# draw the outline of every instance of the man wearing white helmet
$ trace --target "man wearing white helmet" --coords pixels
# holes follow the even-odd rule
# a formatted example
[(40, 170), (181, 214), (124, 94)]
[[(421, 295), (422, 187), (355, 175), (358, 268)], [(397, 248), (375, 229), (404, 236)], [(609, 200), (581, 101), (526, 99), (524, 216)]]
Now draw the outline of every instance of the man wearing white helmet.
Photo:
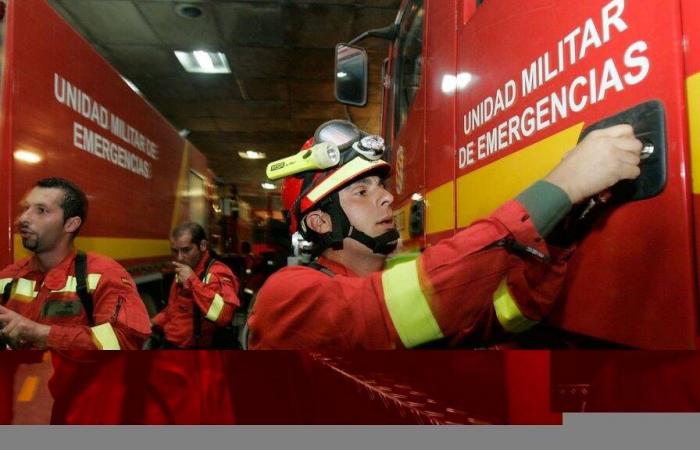
[[(313, 245), (315, 260), (308, 266), (286, 267), (270, 277), (261, 289), (249, 320), (250, 335), (248, 343), (250, 349), (321, 349), (330, 350), (411, 348), (442, 339), (447, 345), (485, 342), (505, 332), (516, 333), (529, 329), (548, 314), (560, 292), (569, 253), (548, 245), (544, 240), (574, 205), (611, 187), (620, 180), (638, 178), (641, 146), (630, 125), (618, 125), (590, 133), (544, 178), (482, 220), (427, 249), (416, 260), (383, 270), (387, 255), (396, 248), (399, 237), (393, 222), (392, 195), (384, 188), (383, 179), (390, 173), (390, 165), (381, 159), (381, 138), (366, 137), (352, 124), (335, 121), (322, 125), (293, 163), (305, 170), (286, 180), (282, 198), (295, 198), (291, 210), (292, 225)], [(314, 144), (335, 143), (339, 151), (330, 164), (310, 164)], [(286, 160), (271, 164), (267, 171), (292, 172), (294, 166)]]

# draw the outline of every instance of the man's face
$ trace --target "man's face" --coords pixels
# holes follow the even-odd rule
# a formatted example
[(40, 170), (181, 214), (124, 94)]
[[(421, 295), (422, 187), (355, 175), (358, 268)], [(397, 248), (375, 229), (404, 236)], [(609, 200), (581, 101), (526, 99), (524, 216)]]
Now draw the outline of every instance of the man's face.
[(177, 262), (187, 265), (194, 269), (199, 262), (205, 249), (204, 246), (204, 241), (198, 246), (192, 242), (192, 237), (190, 233), (186, 232), (176, 237), (171, 237), (171, 249), (174, 257)]
[(21, 202), (21, 213), (17, 220), (17, 224), (23, 245), (26, 249), (38, 254), (55, 249), (57, 245), (68, 233), (64, 228), (64, 213), (61, 206), (65, 193), (60, 188), (50, 188), (34, 187)]
[(354, 227), (371, 237), (377, 237), (389, 230), (395, 228), (392, 206), (393, 197), (384, 187), (382, 180), (377, 176), (369, 176), (353, 183), (339, 192), (340, 203), (350, 222)]

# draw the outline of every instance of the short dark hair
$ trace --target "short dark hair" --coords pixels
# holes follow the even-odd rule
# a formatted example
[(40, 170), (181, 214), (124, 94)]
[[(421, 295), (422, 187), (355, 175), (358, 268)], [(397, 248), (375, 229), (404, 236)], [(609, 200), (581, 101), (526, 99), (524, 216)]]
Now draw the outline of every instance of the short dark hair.
[(206, 232), (201, 225), (195, 222), (184, 222), (179, 225), (172, 231), (171, 236), (174, 238), (176, 238), (187, 232), (191, 235), (191, 242), (199, 246), (201, 242), (208, 239), (207, 238)]
[(88, 201), (86, 195), (77, 185), (70, 181), (59, 177), (48, 177), (40, 180), (36, 182), (35, 187), (46, 188), (55, 188), (63, 190), (64, 196), (60, 206), (63, 212), (64, 219), (64, 223), (70, 218), (78, 216), (81, 220), (81, 224), (73, 235), (78, 235), (80, 229), (87, 219)]

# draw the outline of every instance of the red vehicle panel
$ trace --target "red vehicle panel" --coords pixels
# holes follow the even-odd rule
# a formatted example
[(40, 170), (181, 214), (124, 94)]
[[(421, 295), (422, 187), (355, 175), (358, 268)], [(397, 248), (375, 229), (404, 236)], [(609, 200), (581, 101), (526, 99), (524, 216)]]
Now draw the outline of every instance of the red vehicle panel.
[[(414, 9), (423, 17), (422, 68), (416, 99), (401, 112), (396, 101), (405, 93), (404, 48), (408, 48), (401, 35), (393, 42), (389, 75), (393, 82), (387, 95), (385, 135), (397, 137), (391, 148), (396, 173), (397, 211), (405, 215), (410, 193), (422, 193), (426, 200), (425, 240), (428, 244), (472, 223), (546, 174), (568, 150), (574, 147), (587, 127), (652, 101), (660, 103), (663, 111), (655, 123), (666, 132), (656, 147), (660, 153), (665, 142), (665, 177), (657, 193), (603, 210), (592, 228), (580, 242), (572, 263), (564, 294), (548, 323), (554, 327), (615, 344), (643, 348), (688, 349), (697, 346), (698, 329), (695, 201), (700, 189), (691, 185), (691, 149), (698, 152), (698, 110), (700, 59), (696, 40), (700, 11), (696, 1), (596, 0), (587, 2), (534, 0), (526, 2), (512, 0), (460, 1), (406, 0), (396, 21), (403, 31)], [(423, 157), (426, 164), (405, 164)]]
[[(114, 69), (43, 0), (9, 1), (6, 19), (2, 101), (2, 191), (4, 208), (1, 217), (6, 230), (0, 238), (0, 265), (25, 255), (16, 235), (11, 234), (11, 222), (17, 214), (17, 204), (25, 192), (41, 177), (58, 176), (73, 180), (87, 193), (90, 203), (89, 218), (77, 241), (78, 248), (101, 252), (132, 266), (152, 263), (169, 257), (168, 233), (175, 221), (188, 217), (206, 220), (208, 213), (205, 197), (208, 175), (206, 158), (180, 135), (146, 100), (132, 90)], [(197, 193), (192, 200), (186, 193)]]

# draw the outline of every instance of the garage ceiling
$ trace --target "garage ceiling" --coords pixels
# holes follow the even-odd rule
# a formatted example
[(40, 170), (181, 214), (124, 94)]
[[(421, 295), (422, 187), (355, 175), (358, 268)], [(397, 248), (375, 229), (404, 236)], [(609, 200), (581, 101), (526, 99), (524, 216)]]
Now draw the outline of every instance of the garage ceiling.
[[(401, 0), (261, 0), (239, 1), (215, 0), (189, 1), (155, 0), (48, 0), (121, 74), (138, 86), (144, 96), (177, 128), (191, 130), (188, 138), (206, 155), (214, 172), (226, 182), (236, 184), (240, 196), (257, 208), (266, 208), (271, 194), (273, 207), (278, 207), (278, 193), (263, 191), (259, 184), (265, 180), (264, 169), (268, 162), (294, 153), (319, 125), (328, 120), (349, 117), (362, 128), (372, 132), (379, 132), (381, 87), (380, 82), (381, 62), (386, 55), (387, 43), (372, 38), (362, 42), (370, 54), (370, 92), (368, 105), (363, 108), (346, 108), (335, 101), (333, 83), (333, 49), (336, 43), (345, 42), (369, 29), (383, 27), (393, 22)], [(198, 49), (225, 52), (231, 66), (232, 74), (194, 74), (186, 72), (175, 57), (174, 50), (192, 51)], [(238, 151), (255, 150), (265, 152), (269, 158), (261, 161), (242, 160)], [(198, 18), (186, 18), (176, 12), (185, 4), (197, 6), (203, 13)]]

